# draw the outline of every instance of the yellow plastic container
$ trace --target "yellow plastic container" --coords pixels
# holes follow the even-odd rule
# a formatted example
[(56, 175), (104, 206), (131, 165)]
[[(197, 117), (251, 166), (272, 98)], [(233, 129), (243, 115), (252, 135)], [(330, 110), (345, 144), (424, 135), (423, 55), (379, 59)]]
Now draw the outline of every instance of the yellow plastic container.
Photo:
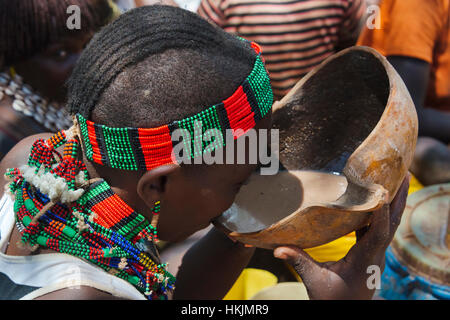
[(278, 281), (277, 277), (271, 273), (265, 270), (250, 268), (245, 268), (233, 286), (227, 294), (223, 300), (248, 300), (261, 290), (268, 287), (274, 286)]

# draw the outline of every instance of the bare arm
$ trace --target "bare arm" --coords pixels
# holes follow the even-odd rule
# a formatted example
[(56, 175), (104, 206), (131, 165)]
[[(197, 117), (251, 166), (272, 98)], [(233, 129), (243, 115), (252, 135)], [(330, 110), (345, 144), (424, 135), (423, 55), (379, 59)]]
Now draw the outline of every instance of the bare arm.
[(222, 299), (227, 293), (250, 260), (254, 252), (254, 248), (246, 248), (242, 244), (233, 242), (224, 234), (214, 227), (208, 234), (191, 247), (184, 257), (177, 276), (176, 288), (174, 294), (174, 299)]
[(450, 143), (450, 113), (447, 113), (424, 107), (430, 74), (430, 66), (427, 62), (414, 58), (399, 56), (390, 56), (387, 58), (402, 78), (408, 89), (415, 104), (419, 120), (419, 136), (426, 136), (434, 138), (446, 143)]
[(50, 138), (54, 134), (48, 133), (43, 133), (30, 136), (22, 140), (13, 147), (2, 160), (0, 163), (0, 186), (2, 186), (0, 189), (0, 197), (3, 196), (4, 189), (3, 186), (6, 186), (7, 181), (4, 175), (7, 169), (12, 168), (17, 168), (27, 163), (30, 152), (31, 146), (36, 140), (41, 138), (46, 139)]
[(367, 286), (368, 272), (368, 267), (378, 267), (381, 275), (384, 268), (385, 252), (392, 240), (399, 224), (406, 204), (406, 200), (409, 184), (409, 179), (405, 179), (395, 198), (390, 205), (386, 205), (381, 209), (374, 212), (371, 224), (367, 229), (357, 231), (357, 242), (342, 260), (335, 262), (318, 263), (305, 252), (299, 248), (293, 246), (277, 248), (274, 252), (275, 257), (288, 261), (295, 269), (302, 279), (307, 289), (310, 299), (329, 299), (333, 300), (342, 299), (372, 299), (375, 290)]

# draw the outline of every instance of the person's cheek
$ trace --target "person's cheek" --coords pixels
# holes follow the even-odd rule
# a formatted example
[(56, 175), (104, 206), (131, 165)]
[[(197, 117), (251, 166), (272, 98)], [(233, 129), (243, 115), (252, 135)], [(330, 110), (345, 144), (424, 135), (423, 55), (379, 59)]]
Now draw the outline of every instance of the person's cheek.
[(56, 60), (49, 61), (48, 66), (49, 72), (53, 75), (54, 81), (58, 83), (62, 86), (64, 85), (66, 81), (70, 76), (81, 54), (71, 54), (63, 61), (54, 61)]
[(186, 238), (190, 235), (195, 232), (194, 228), (196, 221), (192, 219), (192, 214), (190, 211), (190, 209), (185, 206), (182, 201), (172, 201), (168, 202), (162, 203), (162, 206), (158, 223), (157, 228), (158, 235), (160, 239), (164, 241), (175, 242), (181, 241)]
[(218, 217), (232, 205), (234, 200), (234, 194), (231, 189), (231, 191), (224, 188), (217, 189), (210, 189), (206, 192), (204, 190), (204, 196), (205, 194), (207, 199), (205, 201), (207, 204), (208, 219), (210, 221)]

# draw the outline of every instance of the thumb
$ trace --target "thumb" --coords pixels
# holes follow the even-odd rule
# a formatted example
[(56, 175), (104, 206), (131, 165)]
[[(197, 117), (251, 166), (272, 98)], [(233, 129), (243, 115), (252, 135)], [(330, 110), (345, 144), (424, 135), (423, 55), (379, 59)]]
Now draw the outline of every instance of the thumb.
[(299, 248), (294, 246), (282, 246), (284, 247), (279, 247), (274, 250), (274, 255), (275, 257), (286, 261), (291, 264), (301, 277), (309, 273), (315, 273), (322, 266), (309, 256), (306, 252)]

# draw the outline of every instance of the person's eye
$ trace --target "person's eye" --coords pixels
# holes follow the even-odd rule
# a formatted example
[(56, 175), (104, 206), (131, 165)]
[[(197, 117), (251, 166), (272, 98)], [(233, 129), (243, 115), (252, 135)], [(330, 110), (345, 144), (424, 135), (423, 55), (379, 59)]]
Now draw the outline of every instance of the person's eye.
[(67, 57), (68, 53), (66, 50), (62, 49), (58, 50), (56, 53), (56, 57), (61, 60), (65, 59)]
[(47, 56), (52, 59), (58, 62), (62, 62), (66, 60), (68, 58), (69, 52), (64, 48), (52, 48), (52, 49), (48, 51)]

